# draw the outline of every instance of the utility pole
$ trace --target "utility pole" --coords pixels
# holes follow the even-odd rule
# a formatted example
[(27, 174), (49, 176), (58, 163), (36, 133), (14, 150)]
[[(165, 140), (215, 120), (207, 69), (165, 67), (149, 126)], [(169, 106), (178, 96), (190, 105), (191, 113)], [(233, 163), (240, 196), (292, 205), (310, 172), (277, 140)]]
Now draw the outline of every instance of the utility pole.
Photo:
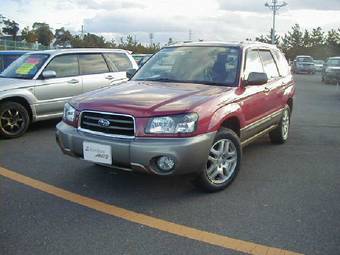
[(192, 31), (193, 30), (189, 29), (189, 41), (192, 41)]
[(277, 0), (272, 0), (272, 2), (270, 5), (268, 2), (264, 5), (273, 11), (273, 22), (271, 38), (271, 43), (274, 44), (275, 44), (275, 27), (276, 19), (275, 21), (276, 15), (278, 10), (283, 7), (288, 5), (288, 3), (284, 2), (280, 3), (279, 4)]
[(149, 33), (150, 45), (151, 48), (153, 45), (153, 40), (154, 36), (153, 33)]

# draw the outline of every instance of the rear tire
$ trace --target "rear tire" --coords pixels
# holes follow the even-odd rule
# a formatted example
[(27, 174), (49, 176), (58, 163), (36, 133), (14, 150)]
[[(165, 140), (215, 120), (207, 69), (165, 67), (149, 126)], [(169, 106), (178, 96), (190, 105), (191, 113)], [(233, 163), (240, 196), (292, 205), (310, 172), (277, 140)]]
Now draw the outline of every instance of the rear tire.
[(0, 105), (0, 136), (8, 139), (15, 138), (23, 135), (26, 131), (30, 123), (30, 118), (28, 112), (25, 107), (18, 103), (14, 102), (5, 102)]
[(288, 138), (289, 134), (290, 122), (290, 108), (287, 106), (283, 111), (279, 126), (269, 133), (270, 141), (274, 144), (282, 144), (286, 142)]
[(207, 163), (203, 170), (199, 175), (195, 181), (198, 186), (208, 192), (216, 192), (224, 189), (233, 182), (240, 168), (241, 156), (241, 146), (239, 138), (236, 133), (229, 129), (223, 128), (217, 133), (213, 143), (209, 151)]

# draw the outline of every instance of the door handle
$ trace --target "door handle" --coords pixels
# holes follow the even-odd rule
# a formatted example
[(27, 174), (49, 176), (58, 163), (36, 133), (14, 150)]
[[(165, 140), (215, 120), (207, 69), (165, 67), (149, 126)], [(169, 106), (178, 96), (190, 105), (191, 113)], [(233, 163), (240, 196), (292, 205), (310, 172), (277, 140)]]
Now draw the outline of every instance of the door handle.
[(268, 94), (270, 92), (270, 88), (266, 87), (264, 89), (264, 93)]
[(114, 77), (110, 75), (109, 75), (104, 78), (110, 80), (114, 79)]
[(67, 81), (67, 83), (72, 84), (73, 84), (79, 83), (79, 80), (75, 79), (70, 79), (72, 80)]

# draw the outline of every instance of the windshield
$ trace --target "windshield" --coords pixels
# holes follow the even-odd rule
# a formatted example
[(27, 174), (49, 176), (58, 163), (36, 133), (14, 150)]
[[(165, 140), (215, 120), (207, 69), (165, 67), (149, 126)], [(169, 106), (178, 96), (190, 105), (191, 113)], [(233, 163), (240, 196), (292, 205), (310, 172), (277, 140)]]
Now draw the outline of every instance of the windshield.
[(22, 56), (15, 61), (11, 64), (1, 73), (1, 77), (9, 78), (28, 79), (32, 79), (47, 59), (48, 59), (49, 55), (47, 54), (27, 54)]
[(322, 60), (315, 60), (314, 62), (315, 64), (319, 64), (323, 65), (324, 63), (324, 61)]
[(310, 57), (298, 57), (297, 60), (297, 62), (313, 62), (313, 59)]
[(144, 81), (184, 82), (189, 83), (196, 83), (212, 85), (219, 85), (236, 86), (238, 77), (240, 49), (235, 47), (223, 47), (197, 46), (191, 47), (176, 47), (164, 48), (156, 54), (148, 61), (143, 66), (131, 80)]
[(330, 59), (329, 61), (328, 59), (327, 65), (332, 66), (340, 66), (340, 59)]

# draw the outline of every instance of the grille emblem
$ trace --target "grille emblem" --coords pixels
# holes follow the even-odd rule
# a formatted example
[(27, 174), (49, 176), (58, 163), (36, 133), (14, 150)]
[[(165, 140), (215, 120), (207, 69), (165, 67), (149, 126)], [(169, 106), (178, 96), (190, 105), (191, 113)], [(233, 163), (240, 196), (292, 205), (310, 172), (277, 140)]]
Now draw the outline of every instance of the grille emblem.
[(103, 127), (107, 127), (110, 126), (110, 121), (105, 119), (99, 119), (98, 122), (99, 125)]

